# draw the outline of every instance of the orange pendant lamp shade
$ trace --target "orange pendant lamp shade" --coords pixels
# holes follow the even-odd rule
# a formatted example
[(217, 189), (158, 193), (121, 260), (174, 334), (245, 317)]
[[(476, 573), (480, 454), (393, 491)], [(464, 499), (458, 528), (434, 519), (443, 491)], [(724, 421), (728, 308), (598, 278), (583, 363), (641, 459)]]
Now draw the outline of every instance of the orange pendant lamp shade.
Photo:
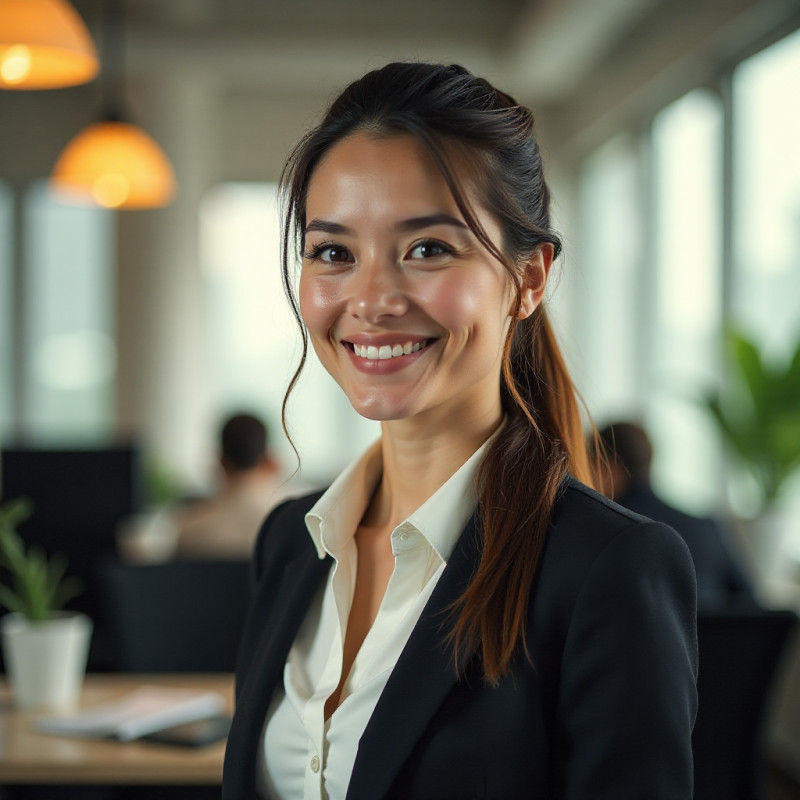
[(170, 163), (155, 141), (136, 125), (117, 121), (106, 121), (90, 125), (67, 144), (56, 163), (51, 176), (51, 186), (69, 199), (89, 201), (112, 209), (136, 209), (160, 207), (168, 204), (175, 193), (175, 181)]
[(24, 90), (60, 88), (84, 83), (93, 79), (99, 71), (99, 63), (94, 43), (81, 17), (66, 0), (0, 0), (0, 88)]

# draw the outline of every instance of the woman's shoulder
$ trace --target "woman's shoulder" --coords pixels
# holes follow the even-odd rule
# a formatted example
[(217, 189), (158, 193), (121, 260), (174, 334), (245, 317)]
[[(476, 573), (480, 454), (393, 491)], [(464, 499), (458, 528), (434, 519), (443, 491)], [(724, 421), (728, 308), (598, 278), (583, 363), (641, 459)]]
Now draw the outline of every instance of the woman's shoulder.
[(264, 525), (273, 524), (279, 521), (283, 523), (296, 519), (303, 520), (306, 514), (314, 505), (324, 492), (324, 488), (284, 499), (270, 511), (265, 521)]
[(583, 584), (593, 574), (601, 573), (604, 580), (611, 580), (613, 575), (626, 577), (635, 571), (640, 577), (646, 574), (670, 574), (676, 577), (694, 580), (691, 557), (684, 541), (671, 527), (638, 514), (610, 500), (572, 477), (567, 477), (553, 510), (552, 522), (545, 550), (542, 568), (542, 581), (554, 576), (561, 584), (561, 590), (578, 592)]
[(575, 539), (586, 539), (587, 544), (592, 544), (597, 548), (603, 547), (616, 537), (634, 529), (646, 535), (673, 541), (680, 547), (682, 543), (681, 537), (670, 527), (622, 506), (569, 475), (564, 482), (553, 509), (551, 530), (558, 531), (559, 535)]
[(284, 500), (272, 509), (261, 526), (255, 546), (254, 557), (257, 563), (262, 563), (267, 558), (287, 562), (307, 551), (314, 552), (314, 547), (305, 525), (305, 516), (323, 494), (323, 489)]

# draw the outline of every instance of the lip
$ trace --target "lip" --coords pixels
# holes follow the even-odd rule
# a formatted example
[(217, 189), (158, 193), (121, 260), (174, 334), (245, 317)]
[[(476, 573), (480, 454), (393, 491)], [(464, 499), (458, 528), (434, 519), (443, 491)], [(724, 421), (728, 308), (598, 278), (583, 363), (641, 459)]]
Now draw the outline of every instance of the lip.
[[(341, 340), (341, 344), (355, 368), (362, 373), (373, 375), (383, 375), (390, 374), (403, 370), (417, 361), (427, 353), (438, 340), (438, 337), (427, 337), (418, 335), (390, 334), (375, 335), (356, 335)], [(377, 359), (364, 358), (355, 354), (353, 345), (381, 347), (387, 345), (405, 344), (409, 342), (413, 345), (421, 343), (428, 343), (417, 351), (384, 359)]]

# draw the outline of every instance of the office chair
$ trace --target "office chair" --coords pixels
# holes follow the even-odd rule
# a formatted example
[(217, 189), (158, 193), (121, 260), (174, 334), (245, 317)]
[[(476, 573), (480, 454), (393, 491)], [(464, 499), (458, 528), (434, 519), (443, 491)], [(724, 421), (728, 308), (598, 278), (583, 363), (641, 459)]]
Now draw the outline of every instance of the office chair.
[(176, 561), (162, 564), (134, 565), (108, 559), (98, 569), (98, 584), (105, 599), (106, 621), (116, 644), (116, 667), (125, 672), (228, 672), (234, 670), (238, 645), (250, 598), (249, 561)]
[(695, 800), (763, 800), (763, 735), (767, 702), (782, 651), (798, 620), (793, 611), (754, 609), (750, 611), (698, 615), (699, 674), (698, 679), (699, 708), (692, 741), (695, 775)]

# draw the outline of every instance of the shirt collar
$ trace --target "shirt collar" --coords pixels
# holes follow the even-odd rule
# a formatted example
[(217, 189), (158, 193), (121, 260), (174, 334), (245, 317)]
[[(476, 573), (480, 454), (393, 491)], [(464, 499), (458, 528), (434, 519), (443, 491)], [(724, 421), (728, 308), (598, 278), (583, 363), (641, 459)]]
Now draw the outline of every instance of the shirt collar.
[[(306, 526), (321, 560), (329, 554), (336, 558), (351, 540), (382, 474), (381, 444), (379, 439), (364, 454), (341, 473), (305, 516)], [(446, 562), (477, 504), (478, 500), (475, 479), (480, 462), (495, 434), (493, 434), (428, 500), (397, 527), (409, 525), (418, 530), (442, 561)]]
[(329, 554), (335, 557), (347, 544), (354, 534), (382, 473), (382, 463), (381, 444), (379, 440), (372, 444), (364, 454), (341, 473), (307, 513), (305, 517), (306, 526), (321, 560)]

